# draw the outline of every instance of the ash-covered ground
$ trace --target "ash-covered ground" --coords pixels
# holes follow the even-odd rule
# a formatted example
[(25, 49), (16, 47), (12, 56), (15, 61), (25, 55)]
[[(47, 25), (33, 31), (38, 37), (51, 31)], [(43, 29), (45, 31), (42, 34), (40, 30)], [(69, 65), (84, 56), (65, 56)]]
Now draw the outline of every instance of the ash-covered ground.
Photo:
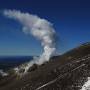
[[(88, 78), (89, 76), (90, 78), (90, 43), (86, 43), (82, 45), (64, 54), (60, 56), (56, 56), (52, 58), (51, 59), (50, 61), (43, 64), (39, 66), (37, 65), (33, 65), (29, 70), (27, 74), (21, 77), (16, 75), (12, 70), (9, 71), (10, 75), (2, 78), (0, 80), (0, 90), (81, 90), (81, 89), (85, 82), (87, 82)], [(90, 89), (85, 89), (88, 90)]]

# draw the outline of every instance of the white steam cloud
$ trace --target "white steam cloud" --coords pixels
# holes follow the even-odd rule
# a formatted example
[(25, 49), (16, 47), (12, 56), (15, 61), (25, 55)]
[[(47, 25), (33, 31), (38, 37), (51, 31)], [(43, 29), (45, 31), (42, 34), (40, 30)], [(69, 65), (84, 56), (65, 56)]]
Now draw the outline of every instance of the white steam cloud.
[(4, 76), (8, 76), (8, 73), (7, 73), (2, 70), (0, 70), (0, 75), (4, 77)]
[(30, 67), (34, 64), (39, 64), (39, 65), (44, 63), (45, 61), (49, 61), (50, 57), (54, 54), (56, 48), (55, 47), (55, 31), (52, 24), (48, 21), (46, 19), (42, 19), (39, 17), (35, 15), (33, 15), (29, 13), (22, 13), (21, 11), (13, 10), (4, 10), (4, 15), (9, 18), (14, 19), (18, 21), (23, 25), (23, 29), (22, 29), (25, 33), (33, 35), (35, 38), (41, 41), (41, 45), (42, 45), (44, 50), (42, 54), (41, 56), (40, 54), (40, 57), (35, 59), (29, 63), (28, 63), (27, 67), (25, 67), (26, 72), (29, 68)]

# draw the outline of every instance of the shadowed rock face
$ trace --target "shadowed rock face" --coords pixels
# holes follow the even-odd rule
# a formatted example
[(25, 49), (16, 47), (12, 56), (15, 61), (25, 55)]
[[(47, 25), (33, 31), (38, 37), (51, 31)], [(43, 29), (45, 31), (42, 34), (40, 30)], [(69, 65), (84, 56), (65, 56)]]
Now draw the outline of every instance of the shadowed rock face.
[(28, 72), (30, 72), (34, 71), (39, 67), (35, 64), (30, 68), (29, 68)]
[(30, 70), (27, 75), (26, 75), (21, 78), (18, 77), (14, 74), (9, 75), (11, 76), (6, 77), (3, 79), (1, 79), (0, 84), (0, 90), (80, 90), (84, 83), (86, 82), (88, 77), (90, 77), (90, 43), (88, 43), (81, 45), (81, 46), (74, 49), (68, 52), (61, 56), (56, 56), (52, 58), (51, 59), (50, 61), (40, 66), (34, 65)]

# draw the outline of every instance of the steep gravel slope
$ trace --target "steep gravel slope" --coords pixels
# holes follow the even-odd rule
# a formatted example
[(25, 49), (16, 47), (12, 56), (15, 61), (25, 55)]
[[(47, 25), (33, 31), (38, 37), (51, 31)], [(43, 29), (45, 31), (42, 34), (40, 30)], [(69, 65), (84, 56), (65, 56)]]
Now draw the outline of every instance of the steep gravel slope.
[(6, 77), (3, 79), (1, 79), (0, 84), (0, 90), (80, 90), (85, 82), (86, 82), (88, 77), (90, 77), (90, 43), (86, 43), (82, 45), (64, 54), (60, 56), (53, 57), (50, 61), (40, 66), (35, 66), (35, 68), (31, 70), (26, 74), (28, 75), (25, 75), (21, 78), (18, 76), (14, 74), (9, 75), (11, 76)]

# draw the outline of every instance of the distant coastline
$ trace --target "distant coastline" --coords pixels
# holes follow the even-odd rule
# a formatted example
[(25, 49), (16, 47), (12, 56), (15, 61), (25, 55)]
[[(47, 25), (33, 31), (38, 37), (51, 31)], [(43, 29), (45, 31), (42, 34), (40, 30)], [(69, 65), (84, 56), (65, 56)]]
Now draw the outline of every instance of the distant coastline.
[(33, 59), (33, 56), (0, 56), (0, 69), (7, 70), (11, 68), (13, 68), (21, 64), (29, 61)]

